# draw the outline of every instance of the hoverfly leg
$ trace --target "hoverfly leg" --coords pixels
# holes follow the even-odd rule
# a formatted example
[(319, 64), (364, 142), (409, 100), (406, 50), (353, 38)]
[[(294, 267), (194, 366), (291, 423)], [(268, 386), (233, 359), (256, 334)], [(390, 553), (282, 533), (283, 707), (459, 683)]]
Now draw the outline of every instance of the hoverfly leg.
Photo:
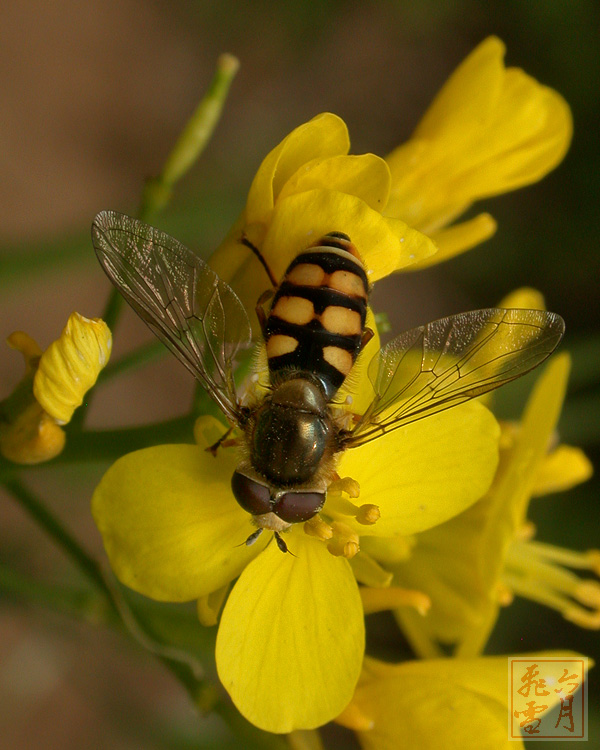
[(232, 425), (214, 444), (205, 448), (205, 451), (211, 453), (212, 456), (216, 458), (218, 448), (225, 444), (225, 442), (229, 436), (232, 432), (234, 428)]
[(265, 339), (265, 333), (267, 320), (267, 316), (264, 309), (264, 305), (274, 294), (273, 290), (269, 289), (260, 295), (255, 308), (256, 313), (263, 336)]
[(362, 335), (361, 342), (361, 350), (365, 348), (365, 347), (374, 336), (374, 332), (371, 328), (365, 327)]
[(257, 258), (265, 270), (269, 278), (269, 280), (274, 289), (278, 287), (279, 285), (277, 280), (274, 276), (264, 257), (258, 248), (244, 235), (242, 235), (240, 241), (244, 246), (248, 247)]

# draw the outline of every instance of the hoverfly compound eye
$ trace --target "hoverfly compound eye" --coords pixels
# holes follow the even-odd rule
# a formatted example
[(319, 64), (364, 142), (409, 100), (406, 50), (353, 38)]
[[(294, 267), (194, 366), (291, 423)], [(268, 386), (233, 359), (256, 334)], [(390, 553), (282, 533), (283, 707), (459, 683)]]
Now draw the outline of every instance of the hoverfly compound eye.
[(238, 471), (235, 471), (232, 477), (231, 484), (232, 490), (235, 498), (241, 507), (249, 513), (253, 515), (261, 515), (271, 512), (270, 493), (269, 487), (261, 484), (250, 478)]
[(287, 492), (279, 497), (273, 507), (273, 512), (281, 519), (290, 524), (303, 522), (308, 520), (317, 514), (323, 506), (325, 501), (325, 493), (317, 492)]

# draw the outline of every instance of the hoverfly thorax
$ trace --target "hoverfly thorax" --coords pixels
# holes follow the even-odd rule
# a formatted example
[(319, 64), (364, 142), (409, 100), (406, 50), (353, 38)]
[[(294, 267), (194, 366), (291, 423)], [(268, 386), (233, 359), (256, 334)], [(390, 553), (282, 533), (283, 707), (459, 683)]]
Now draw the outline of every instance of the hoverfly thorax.
[(264, 294), (256, 308), (266, 349), (269, 371), (269, 390), (251, 407), (241, 405), (233, 375), (236, 353), (251, 344), (251, 329), (247, 313), (235, 293), (210, 267), (175, 239), (142, 222), (108, 210), (98, 214), (92, 225), (93, 244), (104, 270), (136, 312), (207, 390), (232, 426), (238, 426), (243, 434), (241, 461), (231, 480), (232, 493), (258, 528), (246, 541), (251, 544), (264, 528), (272, 530), (280, 550), (288, 551), (278, 532), (314, 517), (323, 507), (327, 488), (335, 474), (335, 454), (367, 443), (401, 427), (460, 404), (511, 381), (539, 365), (554, 351), (564, 332), (564, 320), (552, 312), (520, 309), (482, 309), (447, 317), (400, 334), (379, 351), (366, 367), (375, 396), (365, 413), (354, 415), (349, 428), (347, 419), (338, 418), (334, 398), (372, 333), (365, 325), (369, 287), (364, 266), (348, 235), (332, 231), (310, 248), (300, 249), (278, 286), (261, 252), (242, 236), (238, 240), (258, 257), (275, 287), (269, 312), (263, 311)]
[(250, 460), (253, 467), (271, 483), (284, 487), (300, 485), (310, 481), (318, 470), (325, 455), (329, 451), (334, 433), (327, 407), (327, 401), (320, 387), (306, 379), (294, 377), (284, 382), (275, 389), (272, 395), (263, 402), (255, 416), (250, 445)]

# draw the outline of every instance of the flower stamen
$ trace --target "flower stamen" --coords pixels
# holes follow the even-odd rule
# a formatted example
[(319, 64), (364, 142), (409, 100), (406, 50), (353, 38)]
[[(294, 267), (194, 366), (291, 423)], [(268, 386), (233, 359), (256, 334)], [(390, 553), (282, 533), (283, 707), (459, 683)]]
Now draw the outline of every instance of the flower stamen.
[(600, 550), (591, 550), (584, 552), (578, 552), (535, 541), (516, 541), (510, 546), (502, 579), (503, 584), (516, 594), (545, 605), (560, 612), (564, 618), (586, 628), (593, 629), (600, 629), (600, 582), (593, 580), (583, 580), (565, 566), (579, 570), (589, 570), (600, 576)]
[(349, 526), (343, 522), (335, 521), (331, 524), (333, 534), (327, 546), (329, 552), (335, 556), (342, 556), (348, 559), (353, 558), (360, 550), (358, 534)]
[(333, 530), (330, 524), (326, 523), (318, 514), (304, 523), (304, 530), (307, 535), (320, 539), (322, 541), (326, 541), (332, 538), (333, 534)]
[(403, 607), (411, 607), (417, 610), (422, 616), (426, 615), (431, 606), (431, 601), (430, 597), (420, 591), (407, 589), (395, 586), (384, 588), (361, 587), (360, 592), (365, 614), (370, 614), (388, 610), (393, 611)]

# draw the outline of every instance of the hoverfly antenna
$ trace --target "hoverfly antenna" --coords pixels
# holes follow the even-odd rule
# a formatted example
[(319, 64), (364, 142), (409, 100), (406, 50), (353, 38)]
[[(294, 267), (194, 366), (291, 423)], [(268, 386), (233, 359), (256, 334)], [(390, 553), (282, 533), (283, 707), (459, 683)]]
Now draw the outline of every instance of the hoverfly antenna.
[(277, 545), (279, 549), (282, 553), (288, 553), (294, 557), (297, 557), (289, 549), (285, 541), (281, 537), (279, 533), (275, 530), (274, 535)]
[[(244, 544), (247, 546), (250, 546), (254, 544), (263, 532), (263, 528), (260, 528), (256, 530), (256, 531), (249, 535)], [(241, 546), (243, 545), (239, 545), (237, 546)]]

